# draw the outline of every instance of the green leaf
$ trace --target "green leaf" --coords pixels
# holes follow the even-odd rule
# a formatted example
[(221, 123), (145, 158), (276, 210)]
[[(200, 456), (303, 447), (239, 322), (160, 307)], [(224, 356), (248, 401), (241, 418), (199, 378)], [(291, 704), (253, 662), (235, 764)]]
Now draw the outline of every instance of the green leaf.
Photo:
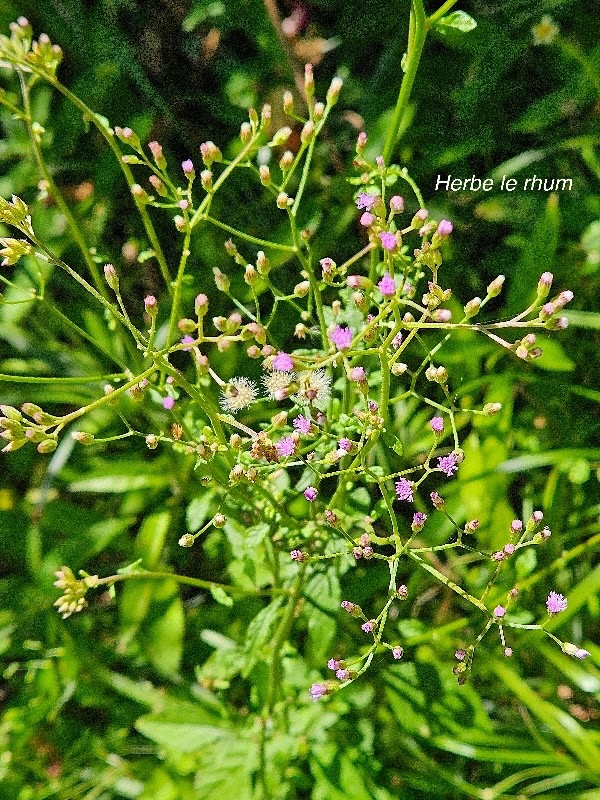
[(444, 16), (434, 25), (434, 29), (444, 36), (451, 32), (468, 33), (477, 27), (477, 22), (470, 15), (463, 11), (458, 10)]
[(232, 597), (225, 592), (221, 587), (211, 587), (211, 594), (214, 600), (220, 604), (228, 607), (232, 607), (234, 603)]
[(243, 673), (246, 678), (250, 673), (257, 662), (262, 659), (268, 646), (271, 642), (273, 632), (280, 614), (283, 598), (277, 598), (259, 612), (249, 625), (246, 636), (245, 649), (247, 662)]
[(540, 346), (543, 354), (532, 362), (535, 366), (548, 371), (571, 371), (575, 369), (575, 364), (568, 356), (559, 342), (546, 336), (537, 336), (536, 345)]
[(231, 731), (223, 727), (219, 727), (214, 724), (216, 720), (201, 709), (190, 713), (193, 707), (190, 703), (190, 709), (184, 713), (171, 710), (143, 716), (136, 721), (135, 726), (138, 731), (148, 738), (160, 745), (174, 751), (190, 753), (198, 750), (216, 742), (223, 744), (226, 740), (234, 741), (235, 737)]

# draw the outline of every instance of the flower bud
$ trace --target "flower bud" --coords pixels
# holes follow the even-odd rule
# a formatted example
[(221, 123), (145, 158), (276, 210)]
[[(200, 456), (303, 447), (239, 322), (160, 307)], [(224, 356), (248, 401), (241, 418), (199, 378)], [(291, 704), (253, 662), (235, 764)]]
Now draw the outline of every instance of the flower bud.
[(540, 277), (537, 288), (537, 294), (538, 300), (544, 299), (548, 294), (552, 285), (553, 281), (553, 274), (550, 272), (544, 272)]
[(195, 539), (192, 534), (186, 533), (179, 539), (178, 544), (182, 547), (188, 548), (193, 546)]
[(312, 120), (308, 120), (303, 127), (301, 134), (301, 139), (302, 143), (308, 143), (314, 138), (315, 128), (314, 122)]
[(475, 297), (468, 301), (464, 308), (465, 317), (469, 318), (473, 317), (478, 314), (481, 306), (482, 301), (480, 297)]
[(150, 175), (148, 179), (154, 190), (162, 197), (166, 197), (168, 194), (168, 190), (163, 182), (158, 176), (154, 175)]
[(279, 162), (280, 169), (284, 172), (286, 172), (290, 169), (292, 165), (294, 160), (294, 156), (292, 152), (288, 150), (284, 152)]
[(310, 289), (310, 285), (309, 281), (304, 281), (297, 284), (294, 288), (294, 295), (298, 297), (305, 297), (308, 293)]
[(56, 439), (48, 438), (41, 442), (37, 446), (37, 451), (42, 454), (47, 454), (51, 453), (57, 449), (57, 443)]
[(201, 144), (200, 149), (202, 159), (206, 167), (209, 168), (213, 162), (220, 162), (222, 159), (222, 154), (219, 148), (212, 141), (208, 141)]
[(241, 124), (240, 131), (240, 138), (242, 143), (247, 144), (251, 140), (252, 134), (252, 128), (249, 122), (245, 122)]
[(217, 528), (223, 528), (227, 522), (227, 518), (222, 513), (218, 513), (213, 516), (212, 522), (213, 526)]
[(210, 170), (206, 169), (201, 172), (200, 176), (202, 187), (208, 192), (212, 192), (213, 180), (213, 174)]
[(104, 273), (105, 279), (110, 288), (114, 291), (118, 291), (119, 285), (119, 281), (118, 276), (114, 267), (112, 264), (109, 263), (104, 265)]
[(498, 296), (502, 289), (505, 279), (505, 275), (499, 275), (488, 285), (487, 290), (487, 296), (492, 298)]
[(158, 311), (158, 304), (156, 298), (152, 295), (147, 295), (144, 300), (144, 305), (146, 313), (152, 318), (156, 318)]
[(268, 187), (271, 183), (271, 175), (269, 167), (263, 164), (259, 168), (259, 172), (260, 180), (262, 185)]
[(502, 403), (488, 403), (484, 405), (483, 410), (484, 415), (488, 416), (492, 416), (498, 413), (502, 408)]
[(280, 192), (277, 197), (276, 203), (279, 209), (286, 209), (289, 204), (289, 199), (288, 195), (284, 192)]
[(289, 115), (293, 114), (294, 110), (294, 99), (292, 93), (289, 91), (285, 91), (283, 97), (283, 109), (285, 114)]
[(90, 445), (94, 443), (94, 435), (90, 433), (86, 432), (79, 431), (75, 431), (71, 434), (73, 439), (83, 445)]
[(245, 268), (244, 280), (248, 285), (252, 286), (256, 284), (259, 279), (258, 273), (256, 269), (253, 265), (249, 264)]
[(271, 142), (272, 146), (280, 146), (286, 143), (292, 134), (292, 130), (289, 126), (285, 126), (277, 131), (274, 135)]
[(215, 283), (219, 290), (224, 292), (228, 292), (230, 287), (230, 281), (229, 277), (222, 272), (219, 268), (215, 267), (214, 266), (213, 271)]
[(314, 95), (314, 83), (313, 68), (312, 64), (309, 63), (305, 65), (305, 73), (304, 82), (305, 90), (306, 94), (309, 99)]

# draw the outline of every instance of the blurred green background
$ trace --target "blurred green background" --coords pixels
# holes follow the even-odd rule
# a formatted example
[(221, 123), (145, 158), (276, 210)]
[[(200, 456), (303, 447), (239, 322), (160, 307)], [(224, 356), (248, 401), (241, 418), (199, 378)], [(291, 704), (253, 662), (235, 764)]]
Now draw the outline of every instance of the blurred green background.
[[(600, 529), (598, 418), (598, 270), (600, 266), (600, 53), (597, 6), (582, 2), (500, 0), (460, 4), (479, 24), (470, 34), (429, 37), (396, 154), (417, 181), (432, 212), (452, 219), (456, 229), (444, 268), (447, 283), (464, 303), (499, 273), (507, 275), (506, 291), (491, 309), (498, 318), (522, 308), (542, 271), (553, 271), (556, 288), (574, 290), (568, 331), (543, 342), (545, 355), (526, 365), (477, 338), (465, 336), (452, 341), (443, 358), (457, 392), (504, 403), (502, 415), (472, 427), (464, 441), (467, 460), (448, 496), (458, 516), (479, 518), (489, 543), (511, 519), (541, 507), (554, 536), (543, 550), (519, 561), (516, 571), (528, 608), (541, 608), (549, 588), (568, 594), (570, 607), (555, 623), (556, 634), (592, 651), (585, 663), (566, 658), (537, 634), (515, 637), (511, 663), (486, 639), (469, 685), (459, 688), (451, 673), (454, 649), (473, 637), (459, 605), (418, 575), (406, 575), (411, 597), (396, 624), (410, 658), (402, 665), (377, 664), (362, 680), (327, 704), (312, 704), (305, 689), (319, 676), (333, 642), (353, 641), (354, 625), (337, 614), (340, 596), (360, 602), (385, 589), (385, 579), (372, 567), (316, 575), (284, 656), (283, 690), (289, 701), (289, 729), (273, 736), (267, 754), (273, 799), (368, 800), (443, 798), (600, 798), (598, 709), (600, 648), (592, 643), (598, 632), (600, 571), (594, 560)], [(238, 601), (230, 609), (201, 592), (166, 584), (117, 590), (118, 603), (103, 595), (83, 614), (62, 622), (54, 609), (53, 570), (64, 564), (105, 575), (141, 557), (145, 566), (166, 565), (181, 573), (229, 581), (240, 575), (251, 550), (233, 534), (208, 537), (205, 546), (182, 552), (176, 541), (185, 529), (196, 530), (213, 510), (186, 459), (131, 444), (86, 450), (67, 443), (50, 459), (26, 448), (2, 459), (0, 499), (0, 700), (0, 797), (4, 800), (208, 800), (263, 797), (255, 782), (260, 703), (271, 630), (260, 599)], [(367, 129), (373, 154), (381, 151), (399, 87), (407, 32), (408, 2), (279, 3), (278, 14), (292, 35), (282, 44), (268, 12), (276, 7), (256, 1), (3, 1), (0, 10), (0, 31), (21, 13), (65, 49), (60, 79), (112, 125), (132, 126), (144, 140), (158, 139), (175, 166), (209, 138), (230, 153), (248, 107), (271, 101), (276, 123), (285, 124), (280, 97), (308, 59), (315, 64), (317, 91), (322, 97), (334, 73), (345, 76), (344, 91), (316, 156), (307, 216), (318, 221), (317, 248), (341, 261), (361, 246), (347, 175), (358, 130)], [(116, 162), (66, 101), (42, 86), (34, 96), (36, 118), (46, 127), (45, 156), (99, 258), (119, 263), (127, 298), (161, 291), (155, 262), (137, 259), (148, 245)], [(0, 374), (95, 375), (114, 368), (41, 308), (0, 305)], [(38, 229), (61, 257), (78, 264), (79, 255), (56, 209), (35, 200), (38, 177), (23, 125), (1, 112), (0, 194), (32, 200)], [(437, 173), (459, 176), (570, 177), (572, 192), (433, 193)], [(234, 180), (218, 202), (233, 224), (259, 236), (277, 228), (279, 217), (258, 190), (243, 178)], [(1, 402), (18, 405), (26, 400), (67, 409), (94, 399), (100, 387), (48, 387), (1, 382)], [(222, 236), (212, 229), (196, 239), (194, 255), (202, 268), (186, 285), (186, 301), (210, 285), (211, 266), (229, 267)], [(107, 336), (68, 281), (57, 275), (51, 291), (93, 337)], [(418, 455), (422, 420), (414, 406), (405, 408), (407, 454)], [(561, 31), (551, 45), (535, 45), (532, 29), (548, 13)], [(168, 216), (154, 216), (169, 257), (179, 244)], [(461, 578), (477, 586), (477, 567), (463, 564)], [(211, 313), (230, 313), (226, 301), (211, 295)], [(110, 434), (118, 429), (109, 413), (95, 423)], [(225, 354), (221, 371), (234, 375), (237, 364)], [(278, 279), (292, 287), (298, 278), (280, 269)], [(0, 70), (1, 85), (15, 90), (6, 71)]]

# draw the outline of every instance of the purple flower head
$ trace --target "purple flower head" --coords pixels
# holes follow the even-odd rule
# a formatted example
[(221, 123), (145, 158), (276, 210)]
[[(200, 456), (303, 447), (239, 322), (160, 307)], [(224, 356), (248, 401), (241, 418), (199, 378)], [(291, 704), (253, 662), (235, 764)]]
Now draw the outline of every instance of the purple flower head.
[(336, 263), (329, 256), (324, 258), (320, 259), (320, 263), (322, 270), (323, 276), (328, 275), (332, 273), (334, 268), (336, 267)]
[(288, 372), (292, 370), (294, 365), (292, 359), (289, 355), (284, 352), (280, 351), (273, 360), (272, 365), (274, 370), (284, 372)]
[(532, 516), (532, 520), (536, 523), (538, 523), (542, 521), (544, 516), (542, 511), (538, 510), (537, 510), (533, 512)]
[(378, 283), (378, 287), (383, 296), (393, 296), (396, 291), (396, 283), (394, 279), (389, 272), (386, 272), (383, 277)]
[(345, 451), (348, 452), (351, 450), (352, 446), (352, 441), (347, 438), (343, 438), (339, 440), (338, 445), (340, 449)]
[(174, 398), (170, 397), (165, 397), (162, 402), (163, 408), (168, 411), (172, 410), (175, 404), (175, 402)]
[(435, 491), (430, 493), (430, 498), (435, 508), (440, 509), (444, 507), (444, 501), (442, 497)]
[(521, 531), (523, 527), (523, 524), (521, 520), (513, 520), (511, 523), (511, 530), (513, 533), (517, 533)]
[(350, 370), (349, 377), (351, 381), (359, 383), (366, 381), (367, 377), (366, 370), (365, 372), (364, 368), (359, 366), (360, 367), (354, 367)]
[(330, 332), (329, 337), (332, 343), (336, 346), (338, 350), (344, 350), (349, 348), (352, 341), (353, 335), (352, 328), (337, 326), (334, 330)]
[(451, 234), (453, 230), (453, 225), (449, 220), (443, 219), (438, 223), (437, 231), (440, 236), (445, 236)]
[(461, 662), (466, 658), (466, 652), (463, 648), (456, 650), (454, 655), (457, 660)]
[(499, 605), (494, 609), (493, 613), (496, 618), (502, 618), (506, 615), (506, 610), (503, 606)]
[(549, 614), (555, 614), (567, 609), (567, 599), (561, 594), (551, 591), (548, 596), (546, 602), (546, 606)]
[(429, 214), (428, 210), (424, 209), (419, 209), (415, 215), (415, 218), (422, 222), (423, 222), (428, 219)]
[(451, 477), (456, 471), (458, 467), (456, 457), (452, 452), (446, 456), (438, 458), (438, 467), (447, 477)]
[(360, 224), (364, 226), (364, 227), (368, 227), (374, 223), (375, 219), (374, 215), (367, 211), (365, 211), (360, 218)]
[(421, 512), (415, 512), (413, 516), (412, 526), (413, 532), (419, 532), (423, 527), (427, 519), (427, 515)]
[(397, 495), (400, 500), (404, 501), (413, 502), (413, 484), (408, 480), (404, 478), (400, 478), (400, 480), (396, 482), (395, 486), (395, 490)]
[(577, 658), (579, 659), (583, 659), (590, 655), (590, 652), (584, 649), (580, 648), (576, 648), (576, 649), (573, 655)]
[(395, 195), (390, 200), (390, 206), (391, 210), (395, 213), (401, 213), (404, 209), (404, 200), (401, 196)]
[(340, 669), (340, 662), (337, 660), (332, 658), (327, 663), (327, 667), (331, 670), (335, 670), (333, 671)]
[(275, 446), (280, 457), (286, 457), (291, 456), (295, 453), (296, 447), (296, 443), (294, 439), (290, 436), (286, 436), (281, 438), (276, 444)]
[(372, 194), (365, 192), (360, 192), (357, 198), (356, 204), (358, 209), (364, 209), (370, 211), (373, 207), (377, 199), (377, 195)]
[(188, 159), (183, 161), (181, 166), (183, 171), (186, 176), (189, 175), (194, 172), (194, 166), (192, 160)]
[(349, 679), (350, 678), (350, 674), (349, 670), (345, 669), (338, 669), (336, 672), (336, 676), (340, 681), (344, 681)]
[(433, 432), (437, 433), (441, 433), (444, 428), (444, 421), (442, 417), (438, 417), (436, 416), (431, 419), (429, 424)]
[(184, 345), (183, 350), (187, 351), (191, 350), (194, 343), (194, 338), (188, 335), (186, 335), (181, 339), (181, 343)]
[(366, 633), (371, 633), (374, 631), (375, 627), (375, 622), (372, 620), (366, 622), (361, 625), (361, 629)]
[(350, 601), (345, 600), (341, 602), (341, 608), (350, 614), (352, 614), (356, 611), (358, 607), (353, 603)]
[(293, 426), (301, 433), (306, 434), (310, 432), (311, 422), (310, 418), (300, 415), (293, 419)]
[(310, 687), (310, 692), (312, 699), (316, 701), (327, 694), (328, 690), (326, 684), (316, 683)]
[(403, 657), (404, 652), (403, 648), (399, 646), (396, 646), (392, 648), (392, 654), (394, 659), (399, 660)]
[(402, 600), (406, 599), (408, 595), (408, 589), (406, 585), (402, 584), (397, 588), (396, 593), (398, 598)]
[(504, 547), (504, 552), (508, 555), (512, 555), (515, 551), (515, 545), (511, 543), (507, 543)]
[(363, 550), (362, 548), (357, 546), (353, 548), (352, 552), (355, 559), (358, 560), (363, 557)]
[(385, 250), (392, 251), (396, 248), (397, 244), (396, 238), (394, 234), (390, 232), (381, 232), (379, 236), (382, 246)]
[(302, 562), (306, 560), (306, 555), (303, 551), (296, 549), (295, 549), (290, 552), (290, 558), (295, 561), (300, 562)]
[(316, 488), (309, 486), (304, 491), (304, 496), (308, 502), (312, 502), (317, 498), (318, 492)]
[(369, 399), (368, 405), (369, 411), (374, 412), (378, 410), (378, 403), (374, 401), (370, 400)]

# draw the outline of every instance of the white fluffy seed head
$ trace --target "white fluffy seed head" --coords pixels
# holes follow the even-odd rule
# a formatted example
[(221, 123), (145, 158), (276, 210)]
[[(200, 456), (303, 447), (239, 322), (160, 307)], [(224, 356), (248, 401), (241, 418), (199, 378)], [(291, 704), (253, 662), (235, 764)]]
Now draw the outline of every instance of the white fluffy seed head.
[(247, 378), (243, 377), (236, 377), (231, 379), (221, 392), (220, 404), (223, 409), (228, 412), (234, 413), (243, 409), (249, 406), (256, 400), (258, 393), (258, 389), (255, 383)]

